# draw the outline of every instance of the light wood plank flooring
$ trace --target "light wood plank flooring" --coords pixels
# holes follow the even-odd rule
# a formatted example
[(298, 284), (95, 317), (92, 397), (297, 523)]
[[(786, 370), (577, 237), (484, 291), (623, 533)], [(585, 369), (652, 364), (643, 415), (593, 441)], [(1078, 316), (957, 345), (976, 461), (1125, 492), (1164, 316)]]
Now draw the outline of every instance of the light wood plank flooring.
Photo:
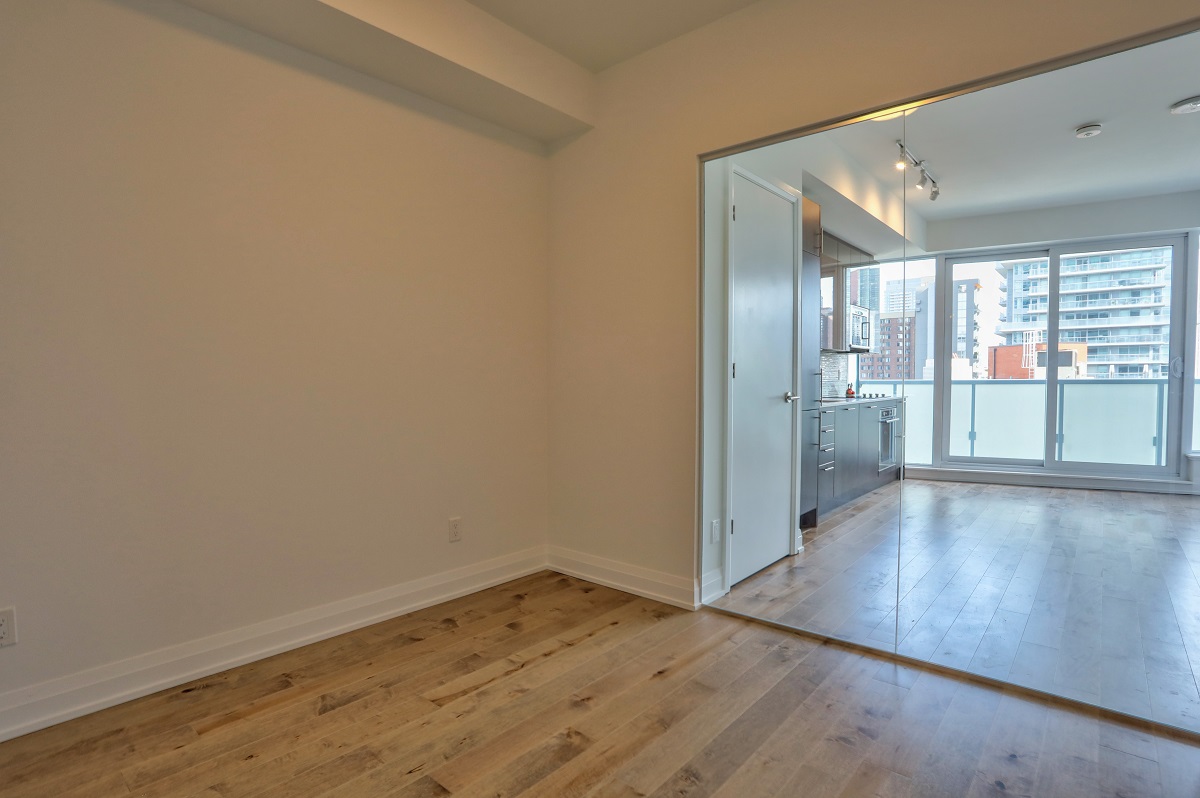
[(1200, 794), (1200, 750), (1185, 742), (1005, 692), (918, 670), (710, 611), (688, 612), (546, 572), (223, 673), (0, 744), (0, 794), (3, 798), (106, 796), (225, 798), (260, 796), (597, 796), (718, 796), (722, 798), (853, 796), (1195, 796)]
[(903, 529), (898, 552), (899, 483), (875, 492), (834, 514), (806, 536), (805, 552), (781, 561), (735, 586), (730, 594), (713, 604), (798, 628), (890, 650), (906, 655), (1200, 732), (1200, 497), (1123, 492), (1035, 488), (908, 480), (903, 489)]

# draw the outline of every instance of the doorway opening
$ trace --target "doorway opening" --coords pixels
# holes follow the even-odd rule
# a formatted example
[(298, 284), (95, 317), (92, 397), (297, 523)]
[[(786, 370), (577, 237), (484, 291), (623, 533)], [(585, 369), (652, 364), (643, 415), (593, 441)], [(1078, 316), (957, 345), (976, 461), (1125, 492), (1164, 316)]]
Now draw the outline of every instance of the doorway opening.
[[(809, 632), (1200, 733), (1200, 625), (1200, 506), (1197, 461), (1197, 241), (1200, 236), (1200, 129), (1163, 111), (1185, 87), (1159, 77), (1200, 73), (1200, 34), (1193, 33), (950, 98), (914, 103), (849, 124), (703, 162), (702, 389), (699, 558), (704, 602)], [(739, 263), (753, 257), (738, 246), (738, 186), (791, 206), (793, 246), (777, 246), (780, 294), (771, 305), (794, 331), (781, 386), (734, 386), (733, 365), (767, 351), (758, 345), (737, 349), (738, 332), (764, 320), (759, 306), (739, 306)], [(1139, 113), (1120, 137), (1078, 139), (1072, 133), (1083, 117)], [(770, 432), (770, 455), (739, 435), (741, 410), (759, 422), (776, 415), (787, 439)], [(771, 488), (781, 499), (750, 499), (738, 483)], [(773, 542), (757, 551), (750, 541), (760, 532)], [(1119, 87), (1152, 85), (1160, 97)], [(786, 240), (784, 212), (774, 233)]]

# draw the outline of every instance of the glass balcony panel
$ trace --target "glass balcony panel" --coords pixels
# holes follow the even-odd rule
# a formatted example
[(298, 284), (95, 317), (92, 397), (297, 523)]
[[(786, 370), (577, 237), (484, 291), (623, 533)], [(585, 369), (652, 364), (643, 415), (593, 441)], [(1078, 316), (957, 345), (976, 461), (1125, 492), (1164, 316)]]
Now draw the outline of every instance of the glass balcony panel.
[[(1144, 465), (1160, 465), (1164, 454), (1157, 442), (1164, 437), (1158, 426), (1166, 411), (1166, 380), (1136, 378), (1125, 380), (1089, 379), (1060, 381), (1059, 390), (1064, 422), (1060, 460), (1068, 461)], [(951, 417), (950, 450), (951, 456), (1035, 460), (1042, 460), (1045, 434), (1045, 381), (1035, 380), (979, 380), (954, 382), (951, 387), (953, 410)], [(924, 466), (932, 462), (933, 415), (933, 383), (925, 381), (907, 381), (905, 463)], [(892, 381), (861, 381), (862, 391), (896, 394), (900, 385)], [(1194, 407), (1193, 448), (1200, 448), (1200, 402)]]
[(971, 394), (969, 385), (962, 383), (954, 383), (951, 387), (951, 406), (949, 440), (949, 455), (957, 457), (968, 457), (972, 455), (971, 444), (972, 440), (973, 422), (971, 416)]
[(1064, 461), (1096, 463), (1142, 465), (1163, 465), (1162, 431), (1158, 428), (1165, 416), (1166, 385), (1164, 380), (1134, 380), (1125, 381), (1105, 380), (1066, 380), (1059, 382), (1063, 421), (1060, 459)]
[(975, 393), (975, 407), (976, 423), (974, 456), (983, 458), (1043, 460), (1045, 447), (1045, 406), (1046, 386), (1044, 381), (1026, 380), (974, 382), (971, 386)]
[(932, 463), (933, 442), (934, 394), (932, 381), (908, 381), (905, 385), (906, 400), (905, 415), (906, 420), (904, 458), (906, 464), (928, 465)]

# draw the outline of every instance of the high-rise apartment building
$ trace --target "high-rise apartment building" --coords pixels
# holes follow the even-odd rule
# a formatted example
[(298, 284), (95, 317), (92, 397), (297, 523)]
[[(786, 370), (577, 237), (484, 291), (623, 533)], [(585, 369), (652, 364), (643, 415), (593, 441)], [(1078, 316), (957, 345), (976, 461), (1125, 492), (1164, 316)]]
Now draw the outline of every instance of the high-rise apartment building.
[(980, 344), (980, 327), (979, 320), (980, 310), (977, 299), (981, 288), (979, 281), (973, 278), (955, 280), (951, 286), (952, 318), (953, 328), (950, 332), (952, 343), (951, 357), (967, 364), (964, 371), (977, 379), (986, 377), (986, 365), (981, 357)]
[(858, 372), (860, 380), (884, 380), (919, 379), (925, 361), (918, 350), (924, 348), (919, 345), (918, 321), (915, 316), (898, 313), (881, 312), (878, 317), (878, 328), (874, 338), (875, 352), (858, 356)]
[[(1171, 248), (1163, 247), (1090, 253), (1060, 259), (1059, 294), (1059, 342), (1085, 345), (1088, 378), (1164, 377), (1168, 370)], [(1049, 263), (1044, 257), (999, 262), (996, 269), (1003, 279), (1005, 313), (997, 331), (1009, 346), (1029, 346), (1046, 342), (1049, 306)]]
[(869, 266), (856, 268), (850, 271), (847, 285), (849, 302), (857, 305), (875, 310), (880, 310), (880, 270), (878, 266)]

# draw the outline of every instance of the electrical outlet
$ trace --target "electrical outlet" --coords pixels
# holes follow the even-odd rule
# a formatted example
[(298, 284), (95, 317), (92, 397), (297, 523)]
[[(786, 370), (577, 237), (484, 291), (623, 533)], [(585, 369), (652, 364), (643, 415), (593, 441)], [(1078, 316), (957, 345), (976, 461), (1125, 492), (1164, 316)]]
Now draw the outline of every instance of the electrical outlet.
[(710, 542), (715, 544), (719, 541), (720, 529), (720, 519), (715, 519), (711, 521)]
[(17, 633), (15, 621), (15, 608), (11, 607), (0, 610), (0, 647), (12, 645), (17, 642)]
[(460, 542), (462, 539), (462, 527), (463, 523), (461, 517), (449, 518), (449, 542)]

